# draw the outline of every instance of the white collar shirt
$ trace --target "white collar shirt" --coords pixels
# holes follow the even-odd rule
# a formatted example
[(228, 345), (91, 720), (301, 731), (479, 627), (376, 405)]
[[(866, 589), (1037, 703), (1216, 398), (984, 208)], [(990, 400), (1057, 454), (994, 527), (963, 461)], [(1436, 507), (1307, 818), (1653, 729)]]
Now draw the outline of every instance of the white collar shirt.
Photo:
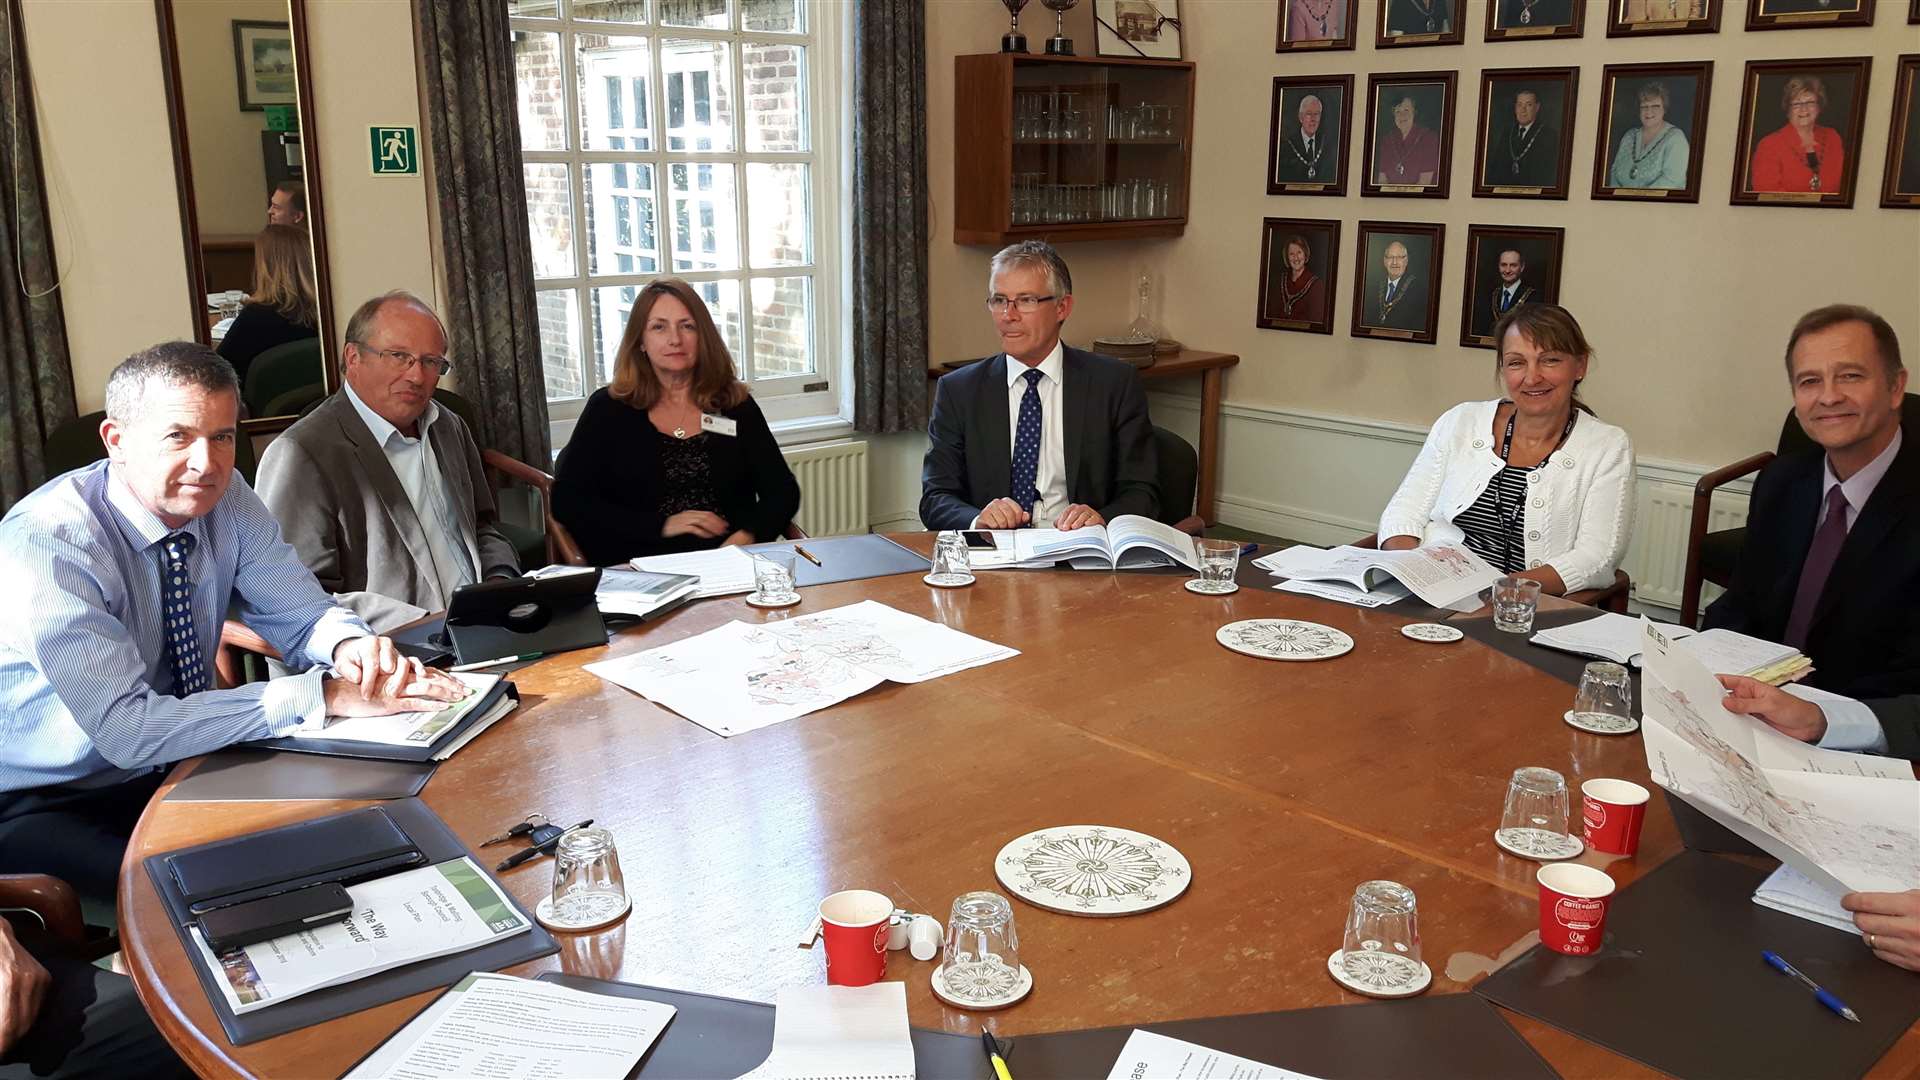
[(1835, 485), (1840, 487), (1848, 505), (1846, 517), (1849, 532), (1866, 503), (1891, 466), (1902, 444), (1904, 432), (1896, 427), (1894, 437), (1887, 447), (1870, 462), (1844, 481), (1839, 480), (1833, 471), (1830, 457), (1823, 462), (1822, 506)]
[(447, 597), (458, 587), (478, 580), (476, 569), (480, 564), (475, 537), (462, 528), (461, 519), (452, 506), (445, 478), (438, 464), (428, 434), (441, 412), (437, 403), (430, 402), (418, 422), (418, 437), (409, 438), (359, 399), (350, 384), (342, 383), (349, 400), (379, 445), (406, 494), (427, 539), (435, 576)]
[[(1035, 527), (1052, 527), (1052, 523), (1069, 506), (1064, 454), (1063, 419), (1064, 346), (1057, 340), (1051, 351), (1036, 367), (1043, 374), (1036, 387), (1041, 407), (1041, 442), (1034, 482), (1040, 496), (1033, 509), (1031, 524)], [(1006, 358), (1010, 441), (1017, 435), (1020, 405), (1028, 384), (1023, 375), (1030, 367), (1008, 354)]]

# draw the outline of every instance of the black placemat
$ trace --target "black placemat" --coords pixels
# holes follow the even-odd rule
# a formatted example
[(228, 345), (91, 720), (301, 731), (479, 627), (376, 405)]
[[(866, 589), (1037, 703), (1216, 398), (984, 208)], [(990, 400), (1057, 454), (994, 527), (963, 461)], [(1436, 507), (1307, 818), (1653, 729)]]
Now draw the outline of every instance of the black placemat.
[[(1609, 911), (1603, 950), (1590, 957), (1567, 957), (1537, 945), (1479, 984), (1474, 993), (1672, 1075), (1685, 1078), (1848, 1077), (1863, 1075), (1920, 1016), (1920, 976), (1876, 959), (1855, 935), (1754, 904), (1750, 897), (1770, 871), (1689, 850), (1646, 875), (1616, 896)], [(1862, 1022), (1853, 1024), (1818, 1005), (1810, 991), (1762, 962), (1761, 950), (1772, 949), (1854, 1009)]]
[(231, 748), (206, 756), (191, 774), (174, 784), (162, 801), (177, 802), (190, 801), (223, 802), (302, 800), (391, 799), (417, 796), (438, 767), (438, 762), (406, 762), (290, 753), (267, 749)]
[(795, 587), (804, 587), (907, 573), (926, 573), (931, 568), (929, 560), (882, 535), (864, 534), (829, 538), (816, 538), (747, 546), (746, 551), (801, 548), (819, 558), (820, 566), (802, 557), (795, 559)]
[[(1532, 644), (1529, 640), (1533, 633), (1591, 620), (1602, 614), (1597, 609), (1584, 607), (1540, 612), (1535, 615), (1532, 632), (1528, 634), (1509, 633), (1495, 629), (1491, 615), (1452, 619), (1449, 624), (1458, 628), (1470, 639), (1485, 645), (1569, 684), (1577, 687), (1586, 665), (1599, 659)], [(1627, 664), (1630, 677), (1633, 716), (1641, 714), (1641, 673), (1639, 668)]]

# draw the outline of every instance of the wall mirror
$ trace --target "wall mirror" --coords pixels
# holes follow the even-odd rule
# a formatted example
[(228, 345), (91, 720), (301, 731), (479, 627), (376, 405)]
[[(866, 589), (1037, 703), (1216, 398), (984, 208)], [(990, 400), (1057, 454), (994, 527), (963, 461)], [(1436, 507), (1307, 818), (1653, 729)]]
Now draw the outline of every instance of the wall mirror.
[(240, 373), (245, 427), (254, 436), (280, 430), (335, 387), (331, 291), (317, 155), (303, 141), (314, 129), (305, 0), (155, 0), (167, 90), (193, 319), (199, 340), (218, 349)]

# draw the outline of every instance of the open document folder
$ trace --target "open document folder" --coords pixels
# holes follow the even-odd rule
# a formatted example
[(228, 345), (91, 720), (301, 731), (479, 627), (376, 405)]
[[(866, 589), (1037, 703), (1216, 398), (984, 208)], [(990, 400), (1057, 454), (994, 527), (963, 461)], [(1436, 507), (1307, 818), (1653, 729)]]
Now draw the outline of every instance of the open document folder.
[(1391, 551), (1346, 546), (1324, 549), (1298, 544), (1255, 560), (1253, 564), (1285, 578), (1340, 583), (1357, 590), (1372, 591), (1390, 581), (1398, 581), (1427, 605), (1471, 612), (1479, 607), (1478, 594), (1501, 578), (1500, 572), (1463, 546), (1436, 544), (1411, 549)]
[(1920, 784), (1905, 761), (1824, 749), (1805, 744), (1723, 708), (1724, 691), (1709, 668), (1649, 622), (1643, 623), (1643, 738), (1653, 781), (1830, 891), (1902, 891), (1920, 887)]
[(1052, 529), (1022, 529), (1013, 533), (1017, 558), (1021, 563), (1050, 560), (1072, 560), (1078, 567), (1084, 559), (1102, 568), (1125, 569), (1179, 564), (1198, 571), (1199, 561), (1193, 538), (1167, 525), (1139, 515), (1120, 515), (1105, 526), (1094, 525), (1067, 531)]

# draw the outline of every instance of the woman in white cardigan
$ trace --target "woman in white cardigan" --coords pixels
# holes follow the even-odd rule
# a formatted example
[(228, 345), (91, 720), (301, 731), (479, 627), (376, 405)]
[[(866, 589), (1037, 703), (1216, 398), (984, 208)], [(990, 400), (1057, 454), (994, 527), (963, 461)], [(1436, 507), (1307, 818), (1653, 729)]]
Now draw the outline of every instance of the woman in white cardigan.
[(1384, 512), (1379, 527), (1382, 549), (1406, 549), (1432, 543), (1461, 543), (1501, 571), (1540, 581), (1543, 591), (1556, 595), (1610, 585), (1631, 536), (1635, 464), (1630, 440), (1623, 430), (1600, 420), (1575, 397), (1593, 352), (1573, 315), (1558, 306), (1534, 303), (1513, 308), (1493, 329), (1500, 352), (1495, 367), (1506, 394), (1502, 400), (1462, 403), (1436, 421), (1415, 463)]

